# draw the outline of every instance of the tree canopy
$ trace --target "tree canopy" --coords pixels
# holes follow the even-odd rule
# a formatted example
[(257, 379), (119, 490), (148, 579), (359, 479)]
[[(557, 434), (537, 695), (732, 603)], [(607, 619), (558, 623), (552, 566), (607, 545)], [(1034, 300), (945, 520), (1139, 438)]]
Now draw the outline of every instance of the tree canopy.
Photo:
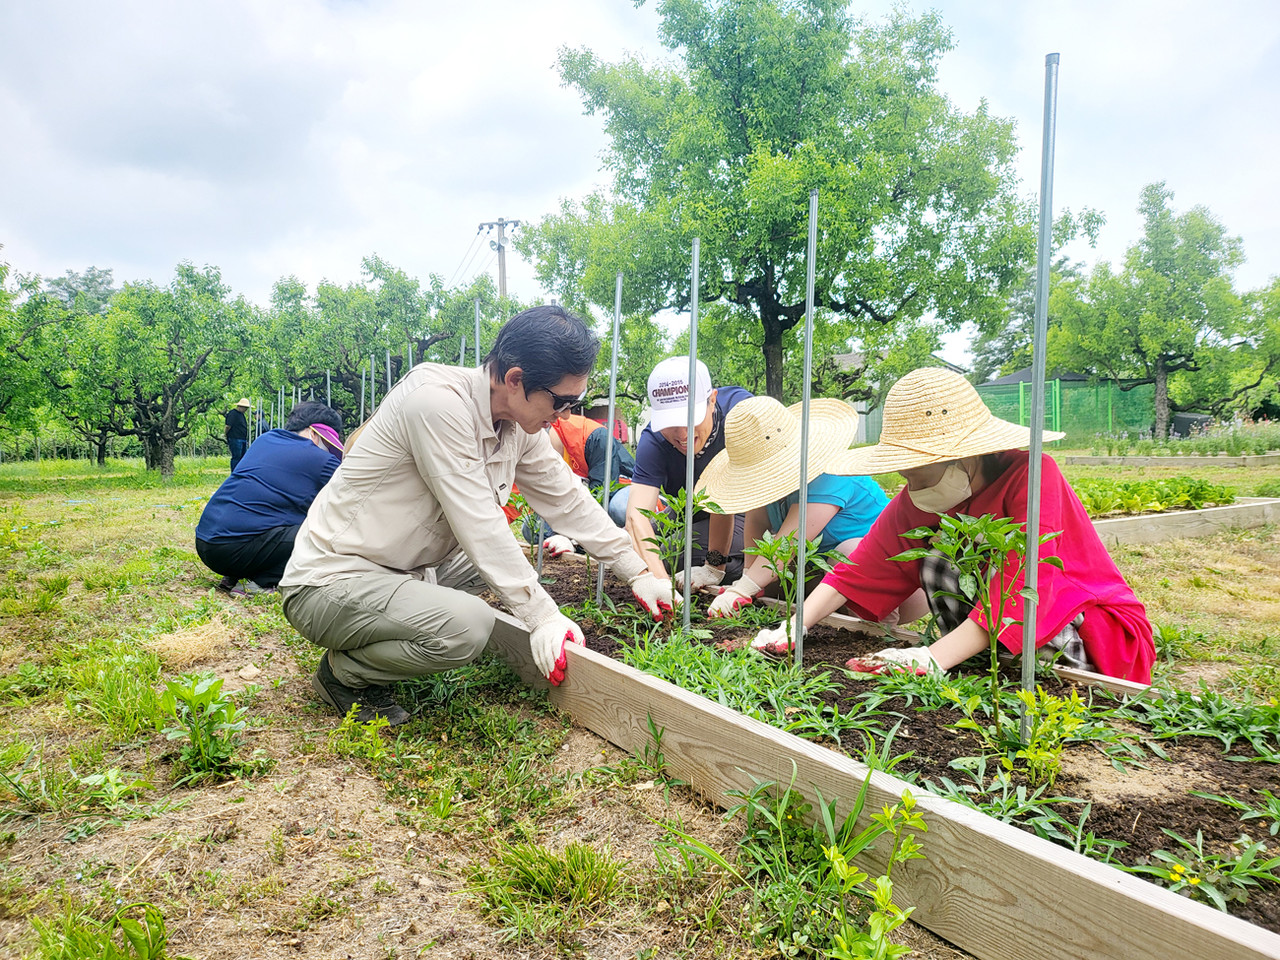
[(866, 25), (851, 17), (843, 0), (660, 0), (661, 39), (677, 63), (652, 67), (635, 58), (608, 65), (588, 50), (562, 50), (558, 63), (563, 81), (581, 93), (587, 113), (601, 115), (610, 144), (603, 163), (613, 176), (612, 191), (569, 202), (524, 232), (517, 246), (534, 261), (541, 282), (572, 304), (612, 305), (614, 275), (626, 273), (627, 312), (688, 307), (690, 240), (701, 238), (701, 303), (728, 303), (759, 326), (766, 391), (782, 397), (784, 334), (804, 319), (808, 191), (821, 190), (815, 304), (845, 321), (846, 338), (928, 317), (945, 329), (971, 319), (983, 325), (1000, 317), (1004, 292), (1019, 276), (1034, 247), (1031, 210), (1015, 196), (1013, 125), (989, 114), (984, 102), (971, 114), (957, 109), (936, 88), (937, 62), (951, 46), (951, 36), (934, 14), (913, 18), (899, 10), (882, 23)]
[(1168, 206), (1174, 194), (1161, 182), (1144, 187), (1138, 207), (1144, 222), (1144, 236), (1128, 249), (1123, 266), (1117, 273), (1108, 261), (1099, 262), (1087, 278), (1066, 279), (1054, 296), (1060, 322), (1050, 330), (1049, 361), (1055, 365), (1085, 367), (1131, 386), (1153, 383), (1155, 396), (1155, 436), (1167, 437), (1172, 407), (1170, 392), (1171, 376), (1205, 373), (1216, 358), (1230, 361), (1246, 332), (1244, 304), (1233, 288), (1232, 272), (1243, 261), (1242, 244), (1205, 207), (1197, 206), (1179, 215)]

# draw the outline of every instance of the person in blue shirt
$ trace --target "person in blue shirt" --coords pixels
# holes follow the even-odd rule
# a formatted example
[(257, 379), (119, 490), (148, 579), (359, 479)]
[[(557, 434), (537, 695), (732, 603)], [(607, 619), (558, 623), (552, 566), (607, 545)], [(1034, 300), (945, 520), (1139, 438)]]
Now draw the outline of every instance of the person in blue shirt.
[[(705, 468), (699, 487), (726, 513), (745, 513), (745, 542), (750, 544), (762, 539), (766, 529), (776, 535), (794, 534), (799, 525), (799, 495), (802, 404), (786, 407), (770, 396), (748, 398), (735, 406), (725, 422), (725, 448)], [(844, 557), (856, 546), (889, 502), (884, 492), (870, 477), (841, 476), (822, 471), (853, 442), (858, 414), (840, 399), (814, 399), (810, 404), (806, 510), (806, 538), (820, 541), (822, 551), (837, 551)], [(738, 579), (726, 587), (708, 608), (710, 617), (731, 617), (777, 579), (762, 556), (752, 556)]]
[[(656, 578), (666, 582), (671, 577), (648, 538), (655, 536), (652, 525), (641, 510), (657, 510), (660, 495), (673, 496), (684, 489), (687, 473), (689, 378), (689, 356), (669, 357), (656, 365), (647, 382), (651, 419), (639, 437), (625, 523), (634, 547)], [(695, 514), (695, 546), (691, 576), (691, 589), (700, 590), (719, 585), (728, 574), (732, 579), (741, 568), (741, 525), (734, 516)], [(693, 393), (695, 409), (701, 412), (701, 420), (695, 424), (693, 443), (695, 484), (705, 467), (724, 447), (724, 421), (735, 405), (753, 395), (743, 388), (730, 386), (713, 389), (707, 365), (697, 360)], [(684, 600), (678, 592), (670, 592), (677, 606)]]
[[(223, 577), (217, 589), (235, 594), (271, 592), (279, 582), (292, 553), (295, 536), (313, 500), (339, 466), (342, 450), (340, 414), (321, 402), (309, 401), (298, 404), (290, 413), (283, 429), (273, 429), (261, 435), (207, 502), (196, 529), (196, 551), (205, 566)], [(244, 590), (237, 586), (244, 579)]]

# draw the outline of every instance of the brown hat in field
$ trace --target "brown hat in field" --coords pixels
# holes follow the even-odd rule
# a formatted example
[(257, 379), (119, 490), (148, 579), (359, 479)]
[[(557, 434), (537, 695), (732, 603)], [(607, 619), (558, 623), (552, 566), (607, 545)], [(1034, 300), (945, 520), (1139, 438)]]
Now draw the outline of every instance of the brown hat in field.
[[(891, 388), (885, 400), (880, 438), (878, 444), (847, 451), (828, 465), (826, 472), (850, 475), (867, 475), (893, 472), (990, 453), (1026, 447), (1031, 443), (1030, 429), (993, 416), (975, 389), (964, 377), (946, 369), (929, 367), (918, 369), (906, 375)], [(1066, 434), (1045, 430), (1042, 438), (1047, 441), (1062, 439)]]
[[(734, 514), (769, 504), (797, 490), (800, 485), (800, 460), (802, 403), (786, 407), (773, 397), (757, 396), (737, 402), (725, 418), (725, 448), (712, 459), (699, 478), (698, 489), (705, 492), (724, 514)], [(825, 471), (833, 458), (847, 449), (855, 434), (858, 415), (846, 402), (834, 399), (815, 399), (810, 401), (809, 435), (807, 469), (809, 482)]]
[(242, 398), (234, 405), (238, 408), (247, 408), (251, 406), (251, 401), (247, 398)]

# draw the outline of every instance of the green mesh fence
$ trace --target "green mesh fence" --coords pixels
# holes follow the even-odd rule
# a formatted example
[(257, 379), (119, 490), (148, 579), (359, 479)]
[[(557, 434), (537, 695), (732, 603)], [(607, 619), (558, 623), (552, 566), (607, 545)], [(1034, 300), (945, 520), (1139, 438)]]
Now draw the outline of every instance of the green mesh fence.
[[(1045, 383), (1045, 429), (1064, 431), (1067, 437), (1057, 445), (1065, 448), (1090, 446), (1098, 436), (1137, 436), (1151, 431), (1154, 423), (1153, 385), (1143, 385), (1124, 392), (1113, 380), (1096, 382), (1051, 380)], [(1009, 422), (1030, 425), (1031, 383), (978, 386), (977, 390), (992, 414)], [(881, 411), (877, 409), (865, 414), (867, 442), (877, 442), (881, 428)]]

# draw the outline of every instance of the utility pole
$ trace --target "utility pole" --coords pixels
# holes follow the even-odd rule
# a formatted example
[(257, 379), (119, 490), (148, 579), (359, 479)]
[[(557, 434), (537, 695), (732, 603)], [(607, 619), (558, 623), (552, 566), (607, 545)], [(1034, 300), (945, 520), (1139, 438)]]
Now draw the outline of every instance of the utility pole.
[(490, 231), (496, 228), (497, 232), (497, 240), (490, 240), (490, 247), (497, 251), (497, 255), (499, 286), (499, 296), (505, 299), (507, 294), (506, 287), (506, 272), (505, 261), (506, 239), (505, 231), (507, 227), (516, 228), (522, 223), (518, 220), (509, 220), (499, 217), (496, 221), (481, 223), (477, 229)]

